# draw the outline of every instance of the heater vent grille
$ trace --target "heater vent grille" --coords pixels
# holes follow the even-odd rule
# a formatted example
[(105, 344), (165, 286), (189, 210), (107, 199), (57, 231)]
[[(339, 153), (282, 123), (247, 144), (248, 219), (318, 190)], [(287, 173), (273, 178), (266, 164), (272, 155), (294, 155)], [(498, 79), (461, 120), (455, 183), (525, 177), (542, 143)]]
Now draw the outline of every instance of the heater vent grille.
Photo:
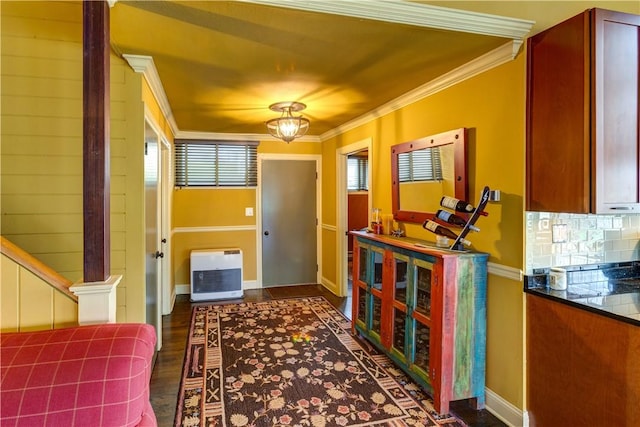
[(191, 291), (191, 301), (197, 301), (237, 298), (241, 298), (243, 294), (242, 285), (243, 281), (242, 268), (242, 252), (240, 249), (233, 248), (229, 249), (192, 250), (190, 259), (191, 263), (190, 269)]

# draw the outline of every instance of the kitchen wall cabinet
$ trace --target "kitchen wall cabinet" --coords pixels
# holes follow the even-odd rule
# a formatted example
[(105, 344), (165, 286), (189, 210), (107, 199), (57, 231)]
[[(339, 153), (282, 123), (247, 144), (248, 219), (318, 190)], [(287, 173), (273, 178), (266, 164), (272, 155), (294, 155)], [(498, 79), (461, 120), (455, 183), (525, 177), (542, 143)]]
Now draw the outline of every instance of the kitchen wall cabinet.
[(448, 413), (450, 401), (473, 398), (478, 409), (484, 408), (486, 333), (486, 284), (487, 254), (446, 250), (409, 238), (396, 238), (364, 232), (351, 232), (354, 237), (353, 280), (353, 329), (385, 353), (433, 397), (436, 410), (441, 413)]
[(526, 209), (532, 211), (583, 213), (640, 213), (640, 158), (639, 115), (640, 71), (639, 66), (640, 44), (640, 16), (592, 8), (528, 39), (527, 111), (527, 184)]

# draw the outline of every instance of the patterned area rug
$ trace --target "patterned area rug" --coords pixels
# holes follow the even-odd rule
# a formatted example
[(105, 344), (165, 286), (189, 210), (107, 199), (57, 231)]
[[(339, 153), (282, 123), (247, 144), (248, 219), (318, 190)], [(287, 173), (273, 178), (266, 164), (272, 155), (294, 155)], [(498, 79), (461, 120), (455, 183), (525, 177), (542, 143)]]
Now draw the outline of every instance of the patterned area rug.
[(385, 356), (364, 348), (350, 333), (350, 322), (322, 296), (251, 303), (196, 306), (193, 310), (175, 421), (175, 426), (225, 426), (232, 427), (253, 426), (307, 426), (312, 427), (335, 426), (464, 426), (463, 422), (453, 417), (437, 415), (428, 396)]

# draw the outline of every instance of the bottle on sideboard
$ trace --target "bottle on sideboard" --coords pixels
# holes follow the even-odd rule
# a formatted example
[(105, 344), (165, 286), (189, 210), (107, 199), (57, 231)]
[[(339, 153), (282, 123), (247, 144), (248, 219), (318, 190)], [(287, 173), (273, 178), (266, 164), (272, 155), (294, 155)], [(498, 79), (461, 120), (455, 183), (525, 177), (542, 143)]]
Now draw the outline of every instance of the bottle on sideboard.
[(459, 212), (472, 213), (475, 209), (473, 205), (465, 201), (448, 196), (443, 196), (440, 202), (440, 206), (447, 208), (452, 209)]
[[(463, 228), (467, 225), (467, 221), (463, 218), (459, 216), (445, 210), (438, 210), (435, 215), (435, 218), (449, 224)], [(473, 224), (469, 224), (468, 228), (473, 231), (478, 232), (481, 230)]]
[[(471, 204), (466, 201), (458, 199), (453, 197), (448, 196), (444, 196), (441, 198), (440, 205), (443, 207), (451, 209), (459, 212), (470, 213), (474, 213), (475, 207)], [(484, 211), (479, 213), (480, 215), (487, 216), (488, 214)]]
[[(459, 236), (447, 228), (440, 225), (436, 222), (431, 220), (428, 220), (423, 223), (423, 228), (424, 228), (438, 235), (444, 236), (453, 240), (457, 239)], [(468, 246), (472, 243), (465, 239), (460, 239), (459, 242), (467, 246)]]

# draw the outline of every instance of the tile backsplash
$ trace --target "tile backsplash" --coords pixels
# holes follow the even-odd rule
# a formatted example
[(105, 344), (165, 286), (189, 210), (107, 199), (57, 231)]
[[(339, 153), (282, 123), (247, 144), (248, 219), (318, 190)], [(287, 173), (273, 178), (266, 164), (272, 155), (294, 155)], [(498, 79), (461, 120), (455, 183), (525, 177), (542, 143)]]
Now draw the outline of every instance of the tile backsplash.
[(526, 227), (525, 246), (526, 274), (531, 274), (534, 268), (632, 261), (640, 259), (640, 215), (636, 214), (618, 215), (596, 215), (538, 212), (526, 212)]

